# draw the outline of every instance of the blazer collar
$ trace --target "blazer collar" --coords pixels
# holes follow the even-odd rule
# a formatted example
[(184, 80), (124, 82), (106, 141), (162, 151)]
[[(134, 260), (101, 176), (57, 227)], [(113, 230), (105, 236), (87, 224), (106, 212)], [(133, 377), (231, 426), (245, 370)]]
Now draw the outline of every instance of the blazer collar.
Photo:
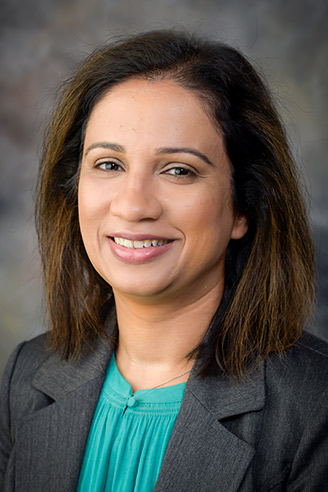
[(238, 381), (228, 377), (224, 378), (220, 376), (208, 378), (204, 380), (196, 377), (199, 365), (199, 361), (196, 361), (191, 377), (187, 385), (188, 392), (204, 406), (211, 414), (215, 415), (218, 420), (252, 411), (260, 410), (264, 405), (265, 397), (264, 374), (264, 366), (262, 365), (249, 375)]
[[(48, 396), (55, 400), (64, 396), (78, 389), (87, 382), (97, 378), (104, 378), (105, 374), (114, 346), (109, 337), (101, 336), (93, 344), (90, 348), (81, 355), (79, 359), (64, 360), (56, 353), (51, 353), (48, 358), (42, 365), (36, 373), (33, 379), (32, 383), (34, 387)], [(114, 335), (116, 328), (116, 317), (114, 312), (106, 322), (106, 331), (109, 336)]]

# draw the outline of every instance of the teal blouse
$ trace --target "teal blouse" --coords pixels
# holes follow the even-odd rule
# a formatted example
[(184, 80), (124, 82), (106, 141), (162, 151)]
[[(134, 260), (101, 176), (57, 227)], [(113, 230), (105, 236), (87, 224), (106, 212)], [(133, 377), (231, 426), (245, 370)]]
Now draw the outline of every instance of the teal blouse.
[(114, 353), (109, 364), (104, 383), (96, 409), (89, 434), (77, 490), (79, 492), (153, 492), (168, 442), (170, 438), (181, 403), (186, 383), (179, 384), (163, 388), (140, 390), (132, 394), (132, 387), (123, 377), (117, 369)]

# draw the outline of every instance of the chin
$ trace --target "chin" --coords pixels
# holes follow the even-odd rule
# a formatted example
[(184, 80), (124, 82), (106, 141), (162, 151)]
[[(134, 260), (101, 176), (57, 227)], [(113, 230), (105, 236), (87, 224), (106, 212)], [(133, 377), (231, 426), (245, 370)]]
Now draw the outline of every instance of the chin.
[(177, 294), (172, 292), (170, 288), (170, 284), (163, 284), (163, 281), (159, 284), (152, 284), (142, 281), (142, 284), (136, 285), (138, 284), (131, 285), (131, 281), (127, 284), (120, 282), (109, 282), (113, 290), (114, 296), (117, 295), (129, 297), (137, 299), (143, 303), (147, 303), (152, 304), (156, 302), (158, 303), (162, 300), (169, 300), (170, 298), (175, 299)]
[(128, 286), (130, 287), (122, 286), (118, 286), (111, 285), (115, 296), (115, 292), (128, 296), (138, 298), (144, 302), (149, 298), (149, 302), (155, 302), (155, 298), (158, 301), (160, 298), (165, 297), (165, 293), (166, 289), (161, 286), (157, 288), (149, 286), (145, 287), (138, 287)]

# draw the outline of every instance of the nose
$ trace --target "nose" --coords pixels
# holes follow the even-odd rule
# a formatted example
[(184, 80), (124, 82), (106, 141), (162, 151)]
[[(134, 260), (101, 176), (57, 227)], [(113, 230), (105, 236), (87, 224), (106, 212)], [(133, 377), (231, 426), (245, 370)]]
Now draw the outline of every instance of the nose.
[(111, 203), (111, 212), (113, 215), (121, 218), (128, 222), (136, 222), (146, 220), (156, 220), (162, 215), (163, 211), (161, 202), (158, 196), (150, 179), (146, 179), (141, 176), (126, 176), (126, 177), (117, 189), (116, 194)]

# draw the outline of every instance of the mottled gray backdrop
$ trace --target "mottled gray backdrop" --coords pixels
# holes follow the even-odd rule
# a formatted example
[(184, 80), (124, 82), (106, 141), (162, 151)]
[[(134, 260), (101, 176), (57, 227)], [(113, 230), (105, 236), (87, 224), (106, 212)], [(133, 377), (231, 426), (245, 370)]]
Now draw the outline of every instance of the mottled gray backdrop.
[(0, 35), (1, 47), (0, 85), (1, 136), (0, 145), (0, 330), (0, 374), (10, 352), (19, 341), (32, 337), (43, 330), (44, 318), (39, 263), (33, 223), (33, 199), (35, 178), (43, 132), (56, 89), (61, 81), (69, 75), (77, 64), (100, 43), (107, 39), (150, 29), (177, 26), (184, 27), (229, 43), (243, 51), (267, 77), (286, 125), (293, 150), (303, 174), (311, 199), (309, 203), (315, 239), (318, 270), (318, 304), (315, 316), (314, 328), (321, 337), (328, 338), (327, 318), (328, 248), (328, 201), (326, 190), (328, 173), (327, 106), (328, 3), (324, 0), (68, 0), (2, 0), (0, 7)]

